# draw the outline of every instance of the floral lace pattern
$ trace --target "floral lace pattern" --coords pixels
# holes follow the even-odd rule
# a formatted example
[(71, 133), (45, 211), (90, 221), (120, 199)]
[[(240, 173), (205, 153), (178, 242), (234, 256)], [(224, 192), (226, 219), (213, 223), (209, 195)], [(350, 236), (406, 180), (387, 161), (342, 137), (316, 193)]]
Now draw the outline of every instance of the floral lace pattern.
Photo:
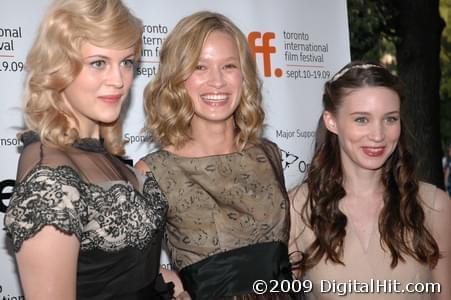
[(144, 183), (143, 194), (137, 192), (131, 184), (123, 181), (118, 181), (108, 188), (104, 188), (99, 185), (83, 182), (75, 170), (67, 166), (61, 166), (54, 168), (39, 166), (32, 170), (22, 182), (16, 185), (5, 218), (5, 223), (8, 234), (12, 237), (15, 250), (19, 250), (23, 242), (32, 237), (46, 225), (51, 225), (68, 234), (75, 234), (80, 241), (81, 250), (100, 249), (106, 251), (117, 251), (126, 247), (136, 247), (142, 250), (163, 229), (167, 206), (165, 199), (151, 173), (148, 173)]

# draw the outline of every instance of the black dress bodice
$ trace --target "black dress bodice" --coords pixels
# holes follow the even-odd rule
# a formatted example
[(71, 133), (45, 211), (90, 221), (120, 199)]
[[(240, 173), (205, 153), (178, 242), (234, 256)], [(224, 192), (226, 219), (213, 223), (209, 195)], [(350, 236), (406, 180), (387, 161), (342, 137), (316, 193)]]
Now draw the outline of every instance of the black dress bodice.
[(24, 140), (24, 148), (20, 158), (16, 185), (5, 218), (5, 225), (8, 233), (11, 237), (16, 251), (20, 250), (22, 243), (36, 234), (45, 226), (52, 225), (64, 233), (76, 235), (80, 243), (77, 276), (77, 299), (164, 299), (159, 293), (165, 293), (165, 287), (159, 275), (159, 258), (167, 208), (166, 201), (151, 173), (146, 176), (138, 175), (118, 158), (110, 154), (105, 150), (101, 141), (90, 139), (83, 139), (64, 150), (44, 145), (32, 134)]

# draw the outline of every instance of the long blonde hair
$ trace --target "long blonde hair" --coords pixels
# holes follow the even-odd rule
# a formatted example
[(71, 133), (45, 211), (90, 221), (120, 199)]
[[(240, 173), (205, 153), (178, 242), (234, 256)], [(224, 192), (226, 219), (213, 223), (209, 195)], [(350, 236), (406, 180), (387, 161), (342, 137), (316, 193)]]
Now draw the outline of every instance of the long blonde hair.
[(264, 112), (261, 106), (261, 82), (258, 76), (256, 64), (248, 46), (246, 37), (236, 25), (226, 17), (217, 13), (206, 11), (201, 11), (186, 17), (179, 21), (175, 27), (167, 37), (162, 47), (160, 55), (160, 68), (154, 79), (146, 87), (144, 93), (144, 107), (146, 115), (146, 124), (145, 129), (155, 140), (165, 147), (171, 145), (178, 148), (184, 145), (190, 138), (189, 132), (190, 124), (194, 111), (190, 97), (184, 87), (184, 83), (194, 70), (197, 64), (205, 40), (212, 31), (221, 31), (230, 35), (236, 43), (239, 53), (241, 70), (243, 75), (243, 81), (241, 101), (234, 115), (236, 130), (236, 143), (239, 149), (243, 149), (248, 142), (256, 142), (261, 132), (264, 119)]
[[(61, 96), (62, 91), (75, 79), (82, 69), (81, 46), (83, 42), (89, 42), (97, 46), (118, 49), (123, 49), (135, 47), (135, 57), (139, 59), (141, 51), (142, 22), (132, 14), (126, 6), (119, 0), (56, 0), (51, 5), (40, 26), (37, 36), (27, 57), (26, 66), (28, 72), (26, 81), (24, 110), (26, 123), (29, 129), (38, 133), (42, 143), (64, 148), (79, 138), (78, 130), (69, 127), (69, 120), (77, 121), (65, 106)], [(101, 126), (100, 134), (108, 151), (114, 154), (120, 155), (124, 153), (122, 134), (122, 121), (120, 117), (115, 123)]]

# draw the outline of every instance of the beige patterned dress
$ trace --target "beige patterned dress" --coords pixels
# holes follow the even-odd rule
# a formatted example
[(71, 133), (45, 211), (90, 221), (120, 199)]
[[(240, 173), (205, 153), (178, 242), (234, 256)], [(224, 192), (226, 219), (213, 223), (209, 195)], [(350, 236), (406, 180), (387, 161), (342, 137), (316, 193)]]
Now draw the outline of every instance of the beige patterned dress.
[[(166, 233), (167, 243), (173, 267), (180, 272), (185, 285), (184, 269), (197, 264), (202, 264), (212, 258), (217, 262), (203, 268), (198, 277), (193, 279), (195, 287), (207, 283), (198, 281), (221, 281), (222, 285), (233, 286), (235, 282), (245, 280), (239, 277), (246, 272), (253, 273), (255, 278), (248, 278), (249, 282), (258, 279), (264, 279), (266, 275), (259, 272), (260, 265), (276, 264), (276, 268), (284, 269), (281, 273), (288, 274), (289, 268), (285, 263), (287, 249), (289, 217), (289, 207), (285, 189), (278, 179), (275, 169), (267, 152), (259, 145), (254, 145), (240, 152), (197, 158), (181, 157), (167, 151), (161, 150), (147, 156), (143, 159), (152, 171), (169, 204)], [(196, 299), (212, 299), (219, 296), (229, 296), (234, 293), (224, 287), (224, 292), (209, 294), (206, 290), (217, 290), (221, 288), (215, 287), (202, 289), (195, 293)], [(279, 151), (275, 143), (265, 142), (272, 148), (276, 163), (280, 163)], [(239, 263), (227, 263), (235, 257), (244, 257)], [(246, 291), (238, 289), (243, 293), (253, 292), (250, 285)], [(275, 254), (265, 246), (270, 248), (279, 247)], [(202, 279), (201, 275), (209, 273), (208, 278)], [(229, 255), (227, 259), (223, 259), (223, 254)]]

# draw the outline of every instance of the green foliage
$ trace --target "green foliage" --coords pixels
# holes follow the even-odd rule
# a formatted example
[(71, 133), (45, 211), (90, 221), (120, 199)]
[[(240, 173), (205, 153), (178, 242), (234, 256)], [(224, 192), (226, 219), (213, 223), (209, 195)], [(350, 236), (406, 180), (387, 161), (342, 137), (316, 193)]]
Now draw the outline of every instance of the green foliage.
[(362, 1), (356, 0), (348, 1), (348, 12), (349, 18), (351, 54), (352, 60), (373, 60), (377, 61), (380, 56), (380, 50), (381, 30), (382, 24), (381, 19), (375, 13), (376, 9), (374, 3), (370, 2), (365, 5)]
[(442, 18), (446, 21), (446, 26), (442, 34), (441, 52), (440, 56), (441, 66), (441, 81), (440, 92), (441, 104), (440, 102), (441, 110), (441, 133), (443, 145), (448, 145), (451, 141), (451, 0), (440, 0), (440, 11)]
[(395, 54), (394, 40), (396, 37), (394, 34), (393, 27), (391, 23), (392, 18), (392, 14), (387, 15), (386, 11), (391, 9), (390, 2), (378, 0), (347, 0), (348, 9), (350, 32), (351, 56), (353, 60), (358, 60), (381, 61), (384, 56), (388, 55), (393, 58)]
[[(395, 43), (397, 37), (394, 30), (394, 22), (396, 22), (395, 8), (392, 0), (347, 0), (350, 32), (351, 56), (353, 60), (361, 60), (380, 61), (396, 73), (396, 63), (395, 58), (396, 54)], [(442, 74), (440, 92), (441, 104), (441, 138), (444, 145), (451, 142), (451, 0), (440, 0), (440, 10), (442, 18), (445, 20), (446, 24), (442, 37), (441, 54), (440, 58)]]

